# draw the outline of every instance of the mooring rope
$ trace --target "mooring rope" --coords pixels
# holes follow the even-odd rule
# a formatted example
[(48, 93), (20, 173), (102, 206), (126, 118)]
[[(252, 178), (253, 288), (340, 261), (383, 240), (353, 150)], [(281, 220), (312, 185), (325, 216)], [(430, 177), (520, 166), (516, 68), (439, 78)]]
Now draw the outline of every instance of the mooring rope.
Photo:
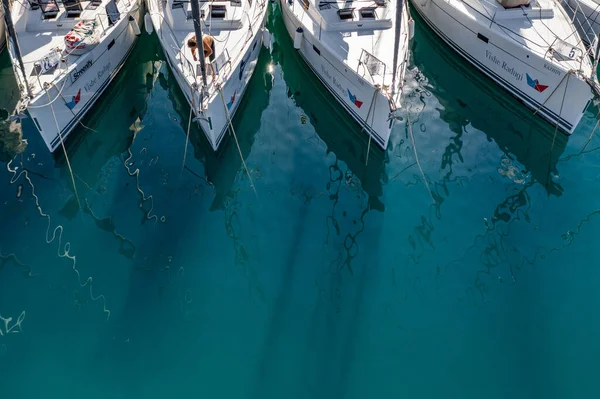
[(182, 166), (180, 174), (180, 178), (183, 173), (185, 166), (187, 152), (191, 127), (192, 118), (195, 108), (195, 96), (194, 89), (191, 85), (190, 87), (191, 97), (191, 105), (186, 135), (186, 141), (184, 150)]
[[(374, 118), (375, 110), (374, 104), (376, 101), (376, 96), (378, 92), (381, 88), (377, 85), (374, 91), (374, 92), (365, 121), (368, 124), (368, 119), (372, 109), (373, 109), (373, 114), (371, 120), (371, 125), (367, 125), (372, 129), (370, 130), (374, 130), (372, 126)], [(372, 134), (369, 130), (368, 132), (369, 136), (367, 152), (365, 166), (367, 166), (370, 153), (370, 149), (372, 138)], [(366, 130), (365, 129), (364, 125), (361, 130), (362, 131)]]
[(234, 137), (236, 144), (240, 157), (242, 163), (250, 182), (250, 184), (254, 192), (257, 199), (259, 199), (252, 179), (246, 164), (235, 132), (228, 109), (227, 108), (222, 88), (219, 84), (218, 88), (222, 102), (229, 126)]
[[(534, 110), (533, 115), (536, 115), (541, 108), (545, 106), (545, 105), (552, 96), (560, 86), (564, 80), (566, 78), (571, 74), (576, 72), (573, 70), (569, 70), (562, 78), (558, 85), (554, 87), (554, 88), (550, 94), (543, 103), (538, 106), (537, 109)], [(563, 102), (564, 100), (564, 95), (563, 97)]]
[(412, 129), (412, 125), (411, 123), (407, 105), (405, 100), (406, 115), (407, 119), (407, 125), (411, 140), (416, 163), (420, 171), (423, 181), (430, 196), (434, 203), (435, 199), (433, 196), (428, 183), (426, 179), (418, 157), (416, 146)]
[[(548, 171), (547, 173), (550, 174), (552, 161), (552, 153), (553, 151), (558, 130), (558, 124), (557, 122), (555, 129), (551, 147), (549, 156)], [(558, 118), (560, 120), (564, 103), (565, 98), (567, 94), (569, 79), (568, 77), (567, 79), (565, 89), (561, 103)], [(570, 74), (565, 75), (570, 77)]]
[[(58, 136), (59, 136), (61, 145), (70, 174), (73, 187), (75, 196), (78, 204), (79, 209), (81, 209), (81, 205), (77, 189), (75, 182), (74, 176), (70, 162), (64, 143), (60, 128), (55, 114), (54, 108), (52, 102), (50, 105), (53, 116), (57, 130)], [(50, 100), (49, 90), (45, 90), (47, 95), (49, 100)]]

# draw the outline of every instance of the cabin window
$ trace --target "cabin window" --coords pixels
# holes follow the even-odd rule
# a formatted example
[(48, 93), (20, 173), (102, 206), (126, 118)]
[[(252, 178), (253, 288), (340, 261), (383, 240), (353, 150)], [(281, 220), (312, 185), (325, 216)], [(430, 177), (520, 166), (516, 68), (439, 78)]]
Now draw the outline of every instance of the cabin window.
[(219, 18), (224, 19), (226, 14), (226, 6), (224, 5), (216, 5), (212, 4), (214, 5), (210, 5), (210, 12), (211, 18)]
[(115, 24), (120, 18), (120, 14), (117, 6), (115, 0), (111, 0), (106, 4), (105, 8), (106, 14), (108, 18), (109, 23), (109, 27)]
[(360, 13), (361, 19), (374, 19), (376, 18), (375, 9), (374, 7), (366, 7), (360, 9)]
[(310, 2), (308, 1), (310, 0), (301, 0), (302, 5), (305, 10), (308, 10)]
[(385, 0), (375, 0), (375, 4), (379, 7), (386, 7), (387, 1)]
[(337, 12), (340, 19), (341, 20), (352, 20), (354, 15), (353, 14), (354, 8), (347, 8), (345, 9), (341, 9)]
[(242, 3), (242, 1), (240, 0), (230, 0), (230, 3), (231, 7), (241, 7)]

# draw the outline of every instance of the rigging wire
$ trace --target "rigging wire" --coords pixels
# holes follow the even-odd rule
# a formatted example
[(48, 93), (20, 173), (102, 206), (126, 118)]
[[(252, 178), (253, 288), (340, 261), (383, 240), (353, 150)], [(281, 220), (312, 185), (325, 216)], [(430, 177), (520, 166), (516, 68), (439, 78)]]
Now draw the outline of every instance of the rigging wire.
[[(558, 130), (558, 121), (557, 121), (551, 146), (547, 173), (550, 174), (551, 170), (552, 160), (552, 153), (555, 145), (555, 141)], [(567, 78), (565, 89), (561, 103), (558, 118), (560, 120), (563, 108), (565, 98), (567, 93), (570, 74), (570, 73), (566, 74)]]
[[(79, 207), (81, 210), (81, 204), (75, 182), (74, 175), (67, 152), (65, 147), (64, 142), (58, 122), (55, 113), (54, 108), (52, 103), (50, 106), (56, 126), (58, 135), (60, 139), (61, 145), (70, 174), (73, 187), (75, 196)], [(50, 100), (49, 91), (45, 91), (49, 98)]]
[(249, 180), (251, 186), (258, 201), (258, 195), (251, 176), (243, 156), (232, 122), (230, 116), (229, 111), (227, 108), (225, 100), (223, 93), (222, 87), (219, 85), (218, 89), (220, 94), (226, 117), (232, 134), (235, 140), (238, 151), (244, 168)]

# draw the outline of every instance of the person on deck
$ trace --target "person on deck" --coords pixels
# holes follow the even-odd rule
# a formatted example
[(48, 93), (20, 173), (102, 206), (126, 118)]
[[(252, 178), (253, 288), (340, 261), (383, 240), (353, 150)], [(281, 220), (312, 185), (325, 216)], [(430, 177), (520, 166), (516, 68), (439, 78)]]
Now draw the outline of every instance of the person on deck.
[[(215, 78), (215, 73), (213, 67), (211, 63), (215, 60), (215, 55), (214, 38), (209, 35), (203, 35), (202, 45), (203, 49), (204, 57), (209, 59), (209, 64), (213, 78)], [(192, 36), (188, 41), (187, 44), (191, 51), (194, 61), (198, 61), (196, 55), (197, 43), (196, 36)]]

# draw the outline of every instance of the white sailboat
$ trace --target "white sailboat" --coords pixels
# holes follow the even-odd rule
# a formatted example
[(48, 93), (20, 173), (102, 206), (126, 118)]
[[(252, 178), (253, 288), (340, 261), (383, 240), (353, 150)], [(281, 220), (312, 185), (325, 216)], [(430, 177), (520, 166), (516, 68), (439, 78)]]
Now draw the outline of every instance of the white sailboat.
[(308, 65), (325, 86), (376, 143), (383, 149), (387, 147), (392, 127), (399, 111), (406, 65), (409, 53), (410, 19), (407, 0), (279, 0), (286, 28), (294, 41), (294, 46)]
[[(133, 47), (140, 32), (139, 26), (143, 10), (142, 0), (63, 0), (60, 4), (55, 0), (25, 0), (12, 2), (10, 17), (6, 20), (8, 31), (8, 46), (13, 66), (21, 91), (21, 111), (26, 109), (49, 149), (52, 153), (68, 136), (85, 114), (93, 105), (119, 71)], [(3, 0), (5, 12), (8, 6), (8, 0)]]
[(412, 0), (414, 7), (433, 30), (452, 48), (481, 71), (539, 115), (566, 133), (571, 134), (578, 124), (589, 103), (598, 93), (598, 87), (595, 68), (580, 37), (567, 14), (558, 1), (549, 0)]
[[(171, 69), (194, 113), (195, 118), (215, 152), (221, 143), (244, 94), (248, 83), (254, 71), (264, 37), (271, 40), (265, 26), (268, 1), (264, 0), (194, 0), (190, 1), (178, 0), (148, 0), (149, 17), (155, 29)], [(213, 38), (215, 59), (209, 63), (205, 60), (202, 53), (202, 39), (205, 35)], [(190, 38), (194, 38), (198, 44), (196, 61), (187, 43)]]

